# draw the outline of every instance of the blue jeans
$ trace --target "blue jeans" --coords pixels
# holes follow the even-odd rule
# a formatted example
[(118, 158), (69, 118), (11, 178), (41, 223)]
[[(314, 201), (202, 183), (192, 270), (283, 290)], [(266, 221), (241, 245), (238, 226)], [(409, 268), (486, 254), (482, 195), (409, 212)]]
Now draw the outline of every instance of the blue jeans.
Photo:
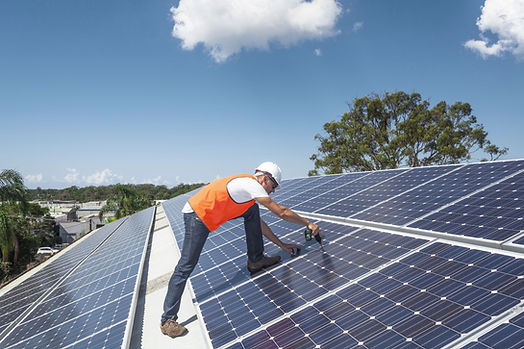
[[(162, 323), (171, 318), (177, 320), (181, 299), (187, 280), (194, 269), (198, 261), (203, 247), (210, 232), (205, 225), (195, 213), (184, 213), (185, 234), (181, 256), (168, 284), (168, 288), (163, 307), (164, 311), (161, 318)], [(247, 253), (249, 261), (256, 262), (262, 258), (264, 249), (261, 229), (259, 208), (256, 203), (240, 216), (244, 218), (244, 225), (246, 233)]]

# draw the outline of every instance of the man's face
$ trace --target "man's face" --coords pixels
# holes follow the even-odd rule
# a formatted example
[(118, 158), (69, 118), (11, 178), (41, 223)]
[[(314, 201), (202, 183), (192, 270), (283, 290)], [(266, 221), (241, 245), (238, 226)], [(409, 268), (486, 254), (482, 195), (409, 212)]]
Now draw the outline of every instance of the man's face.
[(266, 191), (268, 194), (268, 195), (274, 192), (277, 186), (277, 184), (271, 179), (269, 175), (264, 175), (259, 178), (261, 178), (260, 183)]

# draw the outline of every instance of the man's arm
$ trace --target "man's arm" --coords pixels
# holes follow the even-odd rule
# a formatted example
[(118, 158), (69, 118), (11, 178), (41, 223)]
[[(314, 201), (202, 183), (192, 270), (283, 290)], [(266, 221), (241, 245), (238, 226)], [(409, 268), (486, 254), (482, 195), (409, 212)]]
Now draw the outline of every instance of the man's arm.
[(275, 202), (269, 197), (261, 197), (256, 199), (257, 201), (268, 209), (280, 218), (287, 221), (301, 225), (305, 226), (312, 230), (312, 234), (315, 235), (320, 234), (319, 228), (317, 224), (311, 222), (307, 219), (299, 215), (290, 209)]
[(294, 244), (283, 243), (272, 231), (268, 225), (261, 219), (261, 223), (262, 233), (263, 235), (282, 249), (288, 253), (289, 253), (293, 255), (294, 254), (291, 248), (300, 249), (298, 245)]

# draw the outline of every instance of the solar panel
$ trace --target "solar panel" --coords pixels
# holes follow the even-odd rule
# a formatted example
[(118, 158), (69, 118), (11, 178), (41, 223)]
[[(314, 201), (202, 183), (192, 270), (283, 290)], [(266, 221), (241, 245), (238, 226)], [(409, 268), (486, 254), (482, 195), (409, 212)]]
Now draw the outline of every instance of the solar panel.
[(122, 224), (123, 218), (105, 226), (102, 228), (88, 235), (67, 249), (52, 257), (50, 261), (43, 269), (8, 292), (0, 297), (0, 339), (4, 336), (6, 330), (21, 314), (32, 306), (43, 294), (57, 283), (95, 249)]
[[(212, 343), (218, 347), (261, 326), (278, 318), (365, 274), (377, 267), (423, 244), (426, 240), (397, 236), (390, 234), (367, 230), (359, 230), (355, 228), (333, 223), (322, 222), (321, 224), (326, 234), (334, 238), (326, 247), (326, 252), (319, 251), (317, 245), (306, 246), (302, 256), (290, 260), (289, 256), (283, 265), (258, 278), (252, 279), (245, 267), (246, 260), (243, 252), (238, 258), (195, 275), (191, 279), (196, 298), (199, 302), (203, 317), (206, 322)], [(295, 225), (294, 230), (289, 229), (288, 235), (294, 234), (297, 241), (303, 239), (301, 232), (297, 230)], [(270, 225), (282, 224), (281, 228), (289, 224), (277, 221)], [(352, 236), (347, 235), (353, 231)]]
[(420, 218), (456, 201), (508, 176), (512, 175), (522, 169), (523, 161), (514, 162), (499, 162), (472, 164), (466, 165), (435, 180), (427, 183), (392, 199), (379, 204), (373, 208), (368, 210), (362, 215), (355, 215), (354, 218), (366, 219), (370, 221), (401, 225), (409, 223), (416, 219)]
[[(282, 347), (283, 342), (299, 348), (299, 343), (305, 347), (336, 347), (340, 342), (350, 346), (358, 344), (371, 348), (400, 347), (414, 345), (426, 348), (438, 348), (450, 343), (496, 317), (522, 301), (522, 296), (507, 291), (506, 285), (521, 276), (504, 267), (517, 262), (522, 265), (524, 260), (480, 251), (439, 243), (433, 243), (379, 270), (336, 292), (324, 294), (320, 300), (306, 306), (244, 339), (240, 339), (238, 348), (250, 348), (249, 343), (262, 338), (276, 347)], [(499, 266), (504, 272), (485, 268), (491, 258), (500, 258)], [(442, 267), (452, 258), (442, 258), (452, 254), (458, 262), (457, 269)], [(477, 273), (464, 279), (470, 268), (481, 268), (483, 273)], [(489, 275), (504, 274), (507, 278), (489, 279)], [(475, 263), (465, 264), (462, 260)]]
[[(491, 162), (343, 174), (286, 180), (274, 196), (275, 201), (291, 207), (318, 224), (323, 232), (323, 251), (315, 240), (304, 242), (303, 227), (281, 220), (265, 209), (261, 209), (261, 217), (283, 241), (302, 245), (301, 255), (292, 257), (271, 243), (265, 242), (265, 254), (282, 256), (282, 262), (252, 275), (248, 272), (243, 220), (231, 220), (209, 235), (190, 283), (210, 344), (215, 348), (452, 348), (522, 348), (524, 301), (524, 234), (522, 207), (523, 160)], [(62, 252), (42, 270), (0, 298), (0, 347), (22, 347), (76, 348), (125, 347), (128, 341), (142, 265), (155, 209), (148, 209), (95, 232), (70, 249)], [(182, 209), (192, 192), (162, 203), (178, 246), (182, 248), (184, 233)]]
[(518, 174), (486, 189), (480, 191), (460, 201), (422, 219), (418, 220), (409, 226), (413, 227), (442, 232), (483, 238), (492, 240), (503, 241), (524, 231), (524, 222), (522, 216), (522, 212), (524, 197), (524, 172), (519, 172)]
[[(301, 193), (305, 190), (318, 185), (318, 183), (323, 183), (331, 180), (331, 176), (314, 176), (316, 177), (299, 178), (291, 180), (285, 180), (282, 182), (281, 189), (274, 193), (273, 198), (277, 200), (287, 199), (293, 196)], [(334, 176), (339, 176), (338, 174)]]
[(521, 312), (520, 314), (497, 326), (497, 327), (482, 335), (476, 340), (463, 347), (465, 349), (480, 349), (497, 348), (518, 349), (524, 347), (524, 312)]
[[(439, 167), (417, 168), (411, 169), (374, 186), (362, 191), (339, 203), (335, 203), (331, 206), (343, 207), (349, 205), (353, 208), (344, 213), (353, 218), (364, 219), (367, 217), (364, 212), (378, 203), (387, 200), (422, 184), (444, 175), (457, 168), (450, 166), (441, 166)], [(322, 210), (318, 212), (326, 212), (326, 210)], [(354, 214), (359, 211), (361, 214)]]
[(67, 348), (72, 346), (99, 348), (100, 342), (111, 347), (120, 346), (126, 342), (125, 331), (129, 329), (132, 317), (132, 305), (136, 300), (143, 255), (152, 224), (154, 208), (150, 208), (129, 217), (100, 245), (69, 274), (48, 290), (44, 297), (37, 302), (28, 314), (17, 320), (17, 324), (0, 342), (3, 348)]
[[(522, 241), (522, 169), (524, 162), (520, 160), (346, 174), (289, 180), (274, 199), (316, 220), (323, 232), (325, 251), (321, 251), (316, 242), (304, 243), (302, 228), (280, 220), (264, 210), (260, 210), (264, 219), (283, 241), (297, 243), (304, 247), (299, 257), (289, 257), (273, 244), (266, 242), (265, 251), (268, 255), (280, 254), (283, 261), (279, 264), (252, 276), (246, 271), (245, 241), (242, 221), (232, 221), (210, 234), (199, 263), (190, 280), (212, 347), (217, 348), (437, 348), (464, 343), (480, 329), (502, 323), (507, 314), (524, 305), (524, 260), (521, 252), (515, 253), (493, 250), (452, 240), (454, 233), (440, 230), (439, 225), (431, 224), (421, 227), (422, 222), (435, 222), (437, 218), (457, 213), (464, 207), (481, 209), (470, 213), (472, 219), (490, 215), (505, 225), (484, 223), (487, 240), (501, 227), (511, 231), (514, 246)], [(179, 243), (184, 232), (180, 210), (187, 198), (164, 202), (166, 213)], [(448, 233), (449, 239), (411, 235), (421, 229)], [(520, 343), (520, 332), (513, 323), (510, 343)], [(378, 231), (373, 224), (366, 228), (366, 222), (389, 224)], [(474, 345), (485, 345), (489, 341), (482, 338)]]
[[(306, 183), (306, 185), (301, 187), (301, 191), (297, 193), (295, 190), (294, 195), (287, 195), (282, 198), (281, 204), (289, 207), (293, 207), (303, 202), (308, 199), (321, 195), (330, 190), (348, 182), (347, 175), (332, 175), (328, 176), (317, 178), (313, 183)], [(363, 176), (363, 174), (354, 175), (355, 179), (359, 177)]]
[[(366, 175), (351, 181), (317, 198), (314, 198), (314, 204), (307, 204), (307, 206), (312, 208), (312, 212), (317, 212), (322, 214), (343, 217), (349, 216), (351, 212), (356, 212), (362, 209), (359, 200), (353, 200), (353, 197), (360, 192), (382, 183), (402, 174), (406, 169), (399, 170), (393, 170), (371, 172)], [(305, 207), (298, 206), (292, 208), (302, 211)], [(352, 174), (349, 179), (353, 179)]]

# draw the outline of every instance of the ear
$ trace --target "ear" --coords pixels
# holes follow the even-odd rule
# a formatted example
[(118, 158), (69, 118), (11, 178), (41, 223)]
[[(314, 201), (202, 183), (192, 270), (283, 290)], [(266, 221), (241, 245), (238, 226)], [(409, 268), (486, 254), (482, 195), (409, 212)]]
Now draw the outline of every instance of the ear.
[(257, 177), (256, 177), (258, 182), (262, 185), (264, 183), (266, 175), (265, 177), (265, 175), (261, 175)]

